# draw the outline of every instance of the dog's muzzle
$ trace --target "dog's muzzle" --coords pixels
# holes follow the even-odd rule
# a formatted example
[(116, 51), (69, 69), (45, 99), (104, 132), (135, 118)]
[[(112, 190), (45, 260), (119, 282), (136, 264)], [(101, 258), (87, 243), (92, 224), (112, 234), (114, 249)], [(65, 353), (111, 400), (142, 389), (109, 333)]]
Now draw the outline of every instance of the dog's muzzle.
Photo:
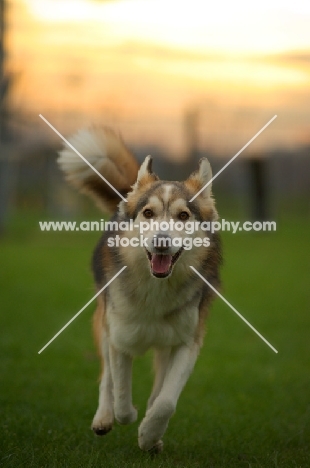
[(150, 263), (151, 271), (153, 275), (159, 278), (163, 278), (169, 276), (176, 261), (182, 253), (183, 248), (180, 249), (174, 254), (171, 253), (172, 241), (171, 237), (167, 235), (163, 234), (158, 234), (153, 237), (152, 244), (152, 253), (147, 250), (147, 255), (149, 259)]

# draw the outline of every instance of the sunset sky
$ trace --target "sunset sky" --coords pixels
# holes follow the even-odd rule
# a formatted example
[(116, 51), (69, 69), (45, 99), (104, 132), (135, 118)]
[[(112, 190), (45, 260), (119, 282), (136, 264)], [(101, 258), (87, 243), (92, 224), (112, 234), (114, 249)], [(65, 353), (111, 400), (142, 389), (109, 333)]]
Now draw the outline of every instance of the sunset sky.
[(8, 0), (8, 66), (17, 76), (13, 98), (14, 106), (34, 115), (41, 113), (51, 120), (64, 133), (74, 130), (78, 126), (101, 122), (114, 125), (132, 142), (161, 144), (173, 154), (180, 153), (184, 145), (184, 114), (194, 111), (198, 114), (200, 145), (223, 153), (238, 149), (276, 113), (278, 118), (273, 127), (256, 145), (258, 150), (265, 147), (294, 145), (310, 142), (310, 3), (301, 0), (246, 2), (242, 1), (209, 3), (199, 0), (184, 1), (142, 0), (90, 1), (84, 0)]

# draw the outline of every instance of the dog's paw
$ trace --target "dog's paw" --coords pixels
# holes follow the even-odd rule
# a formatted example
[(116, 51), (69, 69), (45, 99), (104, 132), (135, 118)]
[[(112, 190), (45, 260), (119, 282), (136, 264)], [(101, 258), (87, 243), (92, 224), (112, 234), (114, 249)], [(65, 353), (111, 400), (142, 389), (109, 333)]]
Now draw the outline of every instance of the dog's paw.
[(163, 450), (163, 448), (164, 444), (162, 440), (159, 440), (152, 448), (148, 450), (148, 453), (151, 455), (156, 455), (160, 454)]
[(101, 416), (100, 418), (100, 415), (96, 414), (94, 418), (92, 423), (91, 428), (96, 435), (101, 436), (102, 436), (106, 434), (112, 430), (113, 424), (113, 416), (109, 415)]
[(138, 444), (141, 450), (146, 451), (152, 453), (158, 453), (162, 451), (163, 445), (162, 441), (158, 438), (162, 435), (161, 433), (165, 431), (149, 431), (146, 429), (146, 425), (143, 420), (141, 424), (139, 429), (138, 440)]
[(168, 401), (162, 402), (157, 401), (146, 414), (140, 425), (138, 433), (138, 443), (141, 450), (148, 451), (152, 451), (155, 453), (159, 453), (163, 448), (163, 444), (161, 440), (168, 426), (169, 420), (175, 409), (174, 405)]
[(111, 424), (107, 425), (102, 425), (96, 426), (98, 425), (92, 425), (92, 429), (95, 434), (99, 436), (101, 436), (105, 435), (112, 430), (113, 425)]
[(118, 423), (122, 425), (125, 425), (130, 424), (136, 421), (138, 416), (138, 413), (135, 407), (131, 406), (133, 407), (128, 411), (124, 412), (116, 411), (115, 409), (115, 418)]

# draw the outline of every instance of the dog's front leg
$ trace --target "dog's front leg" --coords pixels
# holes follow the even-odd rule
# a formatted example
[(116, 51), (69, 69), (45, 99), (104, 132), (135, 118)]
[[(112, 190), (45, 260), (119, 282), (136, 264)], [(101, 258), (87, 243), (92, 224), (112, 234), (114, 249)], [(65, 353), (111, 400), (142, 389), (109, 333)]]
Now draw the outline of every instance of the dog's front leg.
[(103, 360), (103, 371), (100, 384), (99, 393), (99, 405), (96, 413), (93, 420), (92, 427), (93, 431), (98, 435), (104, 435), (109, 432), (112, 428), (114, 419), (113, 404), (113, 385), (112, 381), (110, 361), (109, 352), (109, 339), (105, 331), (103, 334), (101, 351)]
[(110, 346), (110, 360), (112, 373), (114, 396), (114, 414), (117, 421), (121, 424), (129, 424), (137, 420), (137, 411), (132, 404), (132, 357), (115, 349), (111, 344)]
[(199, 350), (198, 344), (194, 343), (190, 346), (182, 345), (172, 351), (162, 386), (158, 396), (146, 413), (146, 415), (139, 427), (139, 445), (141, 449), (147, 451), (153, 449), (159, 451), (163, 448), (161, 438), (164, 434), (167, 428), (170, 418), (175, 410), (179, 396), (191, 373), (195, 364)]

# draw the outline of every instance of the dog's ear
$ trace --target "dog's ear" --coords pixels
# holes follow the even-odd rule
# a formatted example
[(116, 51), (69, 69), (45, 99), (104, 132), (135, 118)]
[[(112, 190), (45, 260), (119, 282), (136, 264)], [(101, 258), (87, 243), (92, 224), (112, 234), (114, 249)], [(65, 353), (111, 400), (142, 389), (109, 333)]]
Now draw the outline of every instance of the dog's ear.
[(137, 178), (136, 182), (133, 187), (134, 189), (137, 188), (142, 185), (146, 185), (153, 182), (158, 180), (158, 178), (156, 174), (152, 172), (152, 158), (149, 154), (145, 159), (140, 168), (138, 172)]
[(138, 172), (136, 181), (131, 187), (132, 190), (128, 193), (127, 198), (127, 204), (125, 201), (121, 201), (118, 206), (120, 215), (127, 216), (132, 216), (133, 208), (136, 203), (136, 191), (140, 191), (140, 189), (143, 191), (148, 189), (151, 184), (159, 180), (158, 176), (152, 172), (152, 159), (149, 154), (145, 159), (140, 168)]
[(152, 158), (149, 154), (145, 159), (140, 168), (138, 172), (137, 178), (137, 182), (141, 181), (142, 178), (150, 174), (152, 174)]
[[(205, 187), (201, 194), (202, 197), (207, 198), (211, 197), (212, 190), (212, 183), (209, 182), (212, 180), (212, 171), (211, 166), (207, 158), (202, 158), (199, 163), (199, 169), (190, 175), (190, 177), (185, 181), (185, 185), (186, 185), (196, 192), (200, 190)], [(207, 187), (204, 186), (208, 183)]]

